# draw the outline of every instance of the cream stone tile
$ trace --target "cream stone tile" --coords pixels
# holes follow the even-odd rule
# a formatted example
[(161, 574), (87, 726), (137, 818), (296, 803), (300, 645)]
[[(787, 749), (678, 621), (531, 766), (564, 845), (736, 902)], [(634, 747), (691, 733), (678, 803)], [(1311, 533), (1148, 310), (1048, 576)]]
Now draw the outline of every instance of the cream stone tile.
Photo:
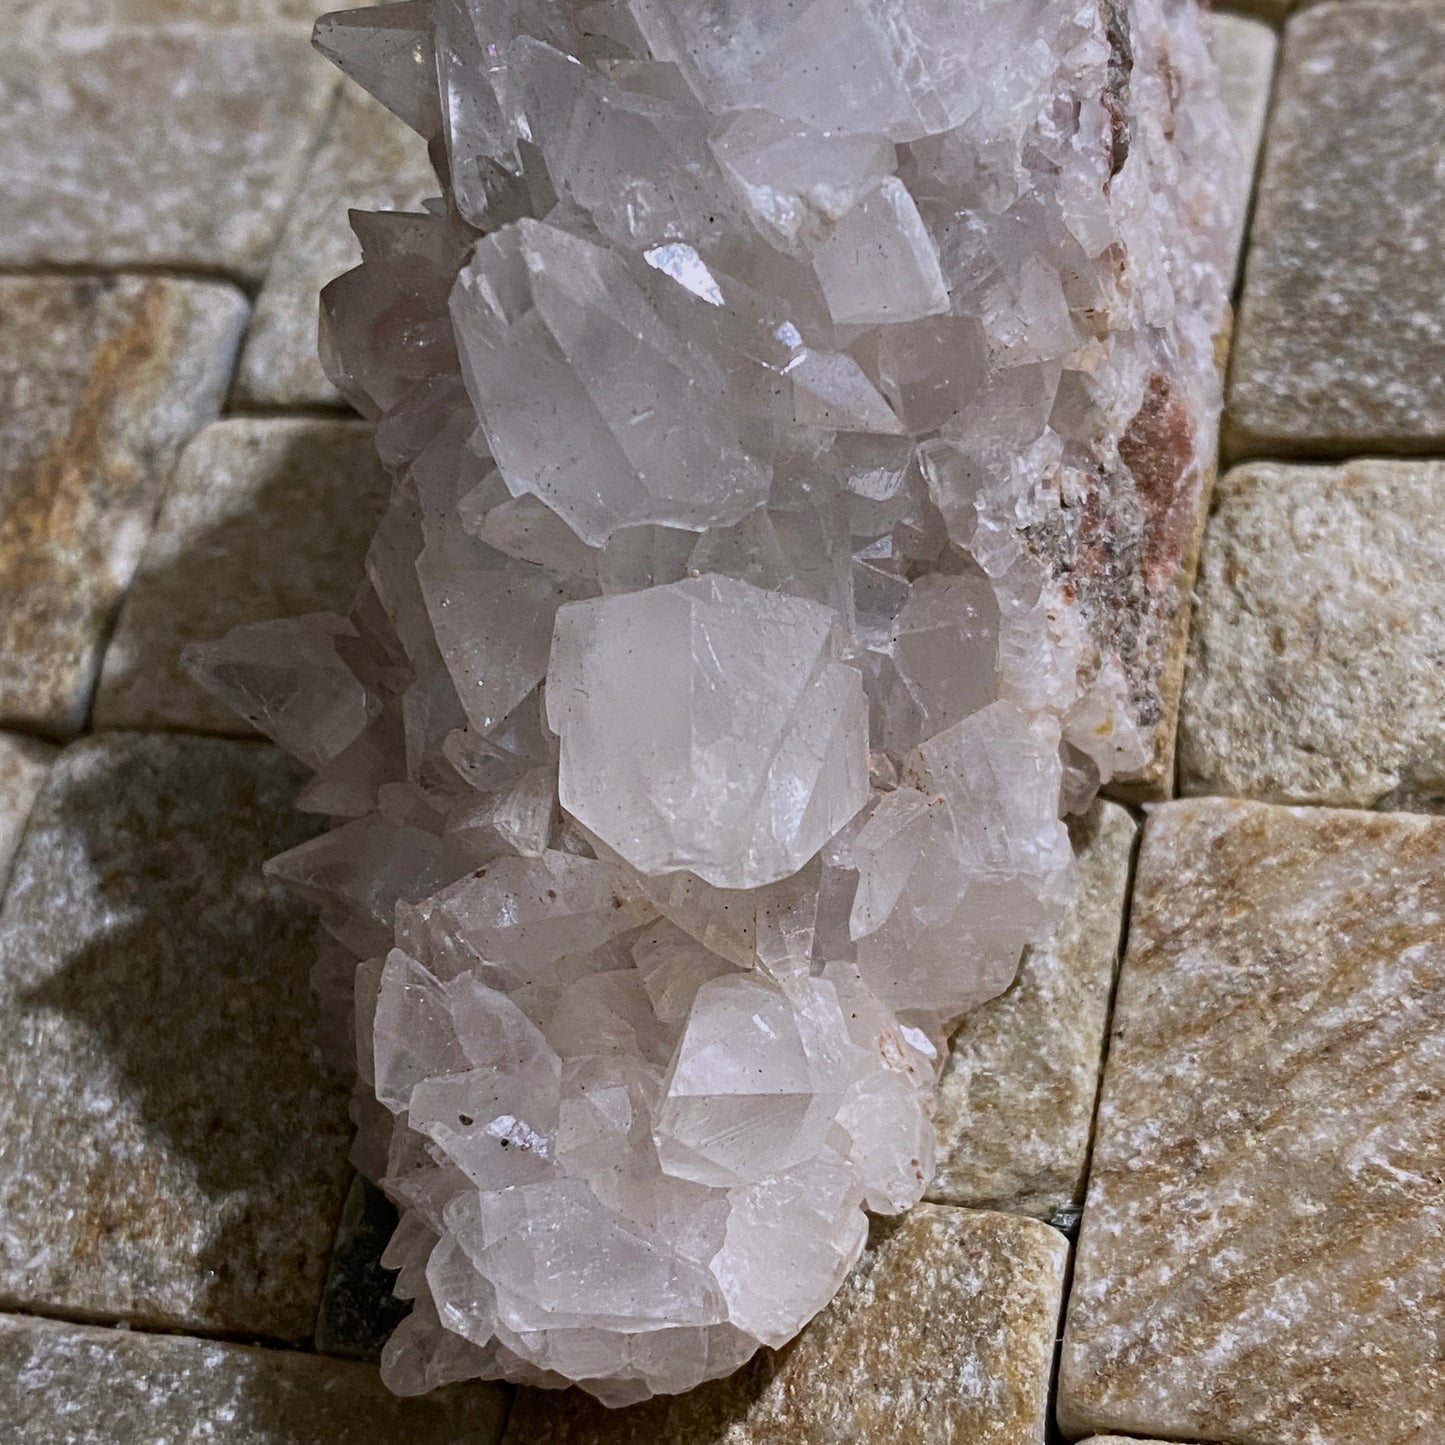
[(967, 1016), (952, 1038), (939, 1092), (937, 1169), (928, 1197), (942, 1202), (1026, 1213), (1044, 1218), (1082, 1202), (1085, 1171), (1136, 827), (1128, 810), (1102, 800), (1070, 824), (1072, 840), (1079, 857), (1080, 879), (1077, 899), (1053, 935), (1026, 951), (1017, 979), (1006, 993)]
[(31, 816), (0, 916), (0, 1280), (0, 1301), (7, 1306), (292, 1340), (310, 1337), (346, 1181), (350, 1131), (343, 1088), (320, 1062), (308, 979), (315, 925), (309, 911), (261, 876), (262, 861), (315, 830), (291, 805), (297, 782), (285, 760), (262, 744), (166, 735), (118, 735), (75, 744), (58, 758)]
[(1347, 454), (1382, 449), (1435, 450), (1445, 441), (1445, 336), (1439, 299), (1445, 280), (1440, 261), (1437, 154), (1445, 139), (1445, 113), (1438, 101), (1445, 84), (1445, 10), (1434, 0), (1352, 0), (1308, 6), (1289, 20), (1247, 261), (1228, 397), (1225, 444), (1233, 455)]
[(207, 1440), (263, 1445), (303, 1445), (496, 1445), (505, 1413), (505, 1393), (494, 1386), (473, 1386), (422, 1399), (400, 1399), (387, 1392), (371, 1366), (289, 1351), (261, 1349), (192, 1338), (103, 1329), (27, 1317), (0, 1315), (0, 1437), (27, 1445), (168, 1445)]
[(257, 279), (263, 274), (335, 94), (336, 73), (311, 51), (304, 33), (270, 27), (233, 29), (171, 26), (71, 31), (20, 39), (0, 53), (0, 113), (6, 116), (6, 140), (0, 152), (0, 184), (7, 201), (0, 219), (0, 264), (10, 268), (64, 265), (198, 269)]
[(1201, 566), (1179, 741), (1182, 791), (1391, 810), (1445, 811), (1445, 601), (1439, 582), (1445, 570), (1445, 463), (1376, 460), (1329, 467), (1253, 462), (1228, 473), (1218, 487)]
[(1445, 1182), (1434, 1162), (1445, 1121), (1445, 820), (1200, 798), (1157, 809), (1145, 829), (1062, 1352), (1058, 1412), (1067, 1435), (1101, 1431), (1258, 1445), (1407, 1445), (1435, 1434), (1445, 1380), (1438, 1344), (1445, 1322)]

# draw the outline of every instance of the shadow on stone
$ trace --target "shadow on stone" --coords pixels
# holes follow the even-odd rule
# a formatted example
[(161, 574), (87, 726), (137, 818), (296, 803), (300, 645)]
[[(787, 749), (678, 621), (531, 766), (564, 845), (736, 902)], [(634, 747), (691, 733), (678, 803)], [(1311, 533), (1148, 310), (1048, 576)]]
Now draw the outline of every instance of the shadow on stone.
[(181, 728), (198, 732), (254, 736), (248, 724), (192, 681), (183, 671), (179, 656), (187, 643), (215, 640), (239, 625), (318, 611), (346, 612), (362, 576), (365, 552), (389, 496), (390, 482), (375, 454), (372, 427), (354, 417), (273, 419), (231, 418), (204, 429), (183, 453), (107, 650), (93, 714), (96, 728)]
[(356, 1175), (351, 1184), (335, 1243), (316, 1326), (315, 1343), (319, 1351), (364, 1360), (377, 1360), (389, 1335), (409, 1312), (410, 1304), (393, 1295), (394, 1271), (383, 1269), (380, 1258), (398, 1222), (397, 1212), (385, 1195), (368, 1180)]
[(39, 1263), (8, 1285), (34, 1302), (101, 1317), (294, 1342), (309, 1339), (345, 1182), (348, 1135), (344, 1089), (322, 1063), (308, 978), (315, 927), (307, 912), (260, 876), (264, 859), (316, 832), (316, 822), (291, 811), (296, 776), (280, 756), (262, 745), (191, 737), (115, 734), (80, 743), (63, 756), (32, 820), (0, 928), (7, 976), (23, 976), (9, 1029), (33, 1032), (34, 1045), (8, 1067), (41, 1093), (26, 1148), (29, 1179), (7, 1179), (0, 1189), (26, 1188), (33, 1203), (8, 1210), (8, 1228), (31, 1239)]

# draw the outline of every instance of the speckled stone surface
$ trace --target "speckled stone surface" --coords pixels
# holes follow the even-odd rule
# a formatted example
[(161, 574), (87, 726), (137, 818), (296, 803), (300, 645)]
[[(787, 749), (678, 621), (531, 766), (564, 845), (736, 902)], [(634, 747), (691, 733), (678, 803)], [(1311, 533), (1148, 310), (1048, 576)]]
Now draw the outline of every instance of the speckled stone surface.
[(261, 877), (262, 860), (314, 833), (315, 824), (291, 809), (298, 781), (279, 755), (260, 743), (130, 733), (76, 743), (59, 757), (31, 816), (0, 921), (0, 1305), (293, 1339), (310, 1336), (348, 1176), (345, 1091), (320, 1064), (308, 981), (315, 929), (308, 911)]
[(7, 20), (12, 14), (16, 24), (39, 34), (70, 30), (101, 30), (111, 27), (153, 26), (180, 23), (207, 27), (254, 26), (282, 26), (307, 34), (318, 15), (333, 7), (328, 0), (7, 0)]
[(182, 444), (220, 408), (247, 309), (241, 295), (230, 286), (133, 276), (114, 278), (0, 278), (0, 719), (64, 736), (83, 728), (97, 669), (101, 639), (144, 546), (153, 516)]
[(1254, 463), (1234, 470), (1221, 481), (1205, 544), (1181, 725), (1181, 791), (1387, 809), (1445, 812), (1445, 463), (1374, 460), (1333, 467)]
[(1127, 809), (1101, 800), (1069, 826), (1081, 869), (1078, 898), (1053, 936), (1026, 952), (1017, 979), (1006, 993), (968, 1016), (953, 1037), (939, 1092), (937, 1169), (928, 1196), (943, 1202), (1024, 1213), (1046, 1219), (1081, 1200), (1112, 985), (1123, 919), (1136, 824)]
[(1436, 450), (1445, 440), (1445, 317), (1439, 303), (1445, 280), (1441, 248), (1438, 159), (1445, 137), (1445, 8), (1432, 0), (1339, 0), (1304, 8), (1289, 21), (1251, 239), (1228, 400), (1225, 444), (1234, 456), (1287, 452), (1337, 455), (1382, 449)]
[(504, 1445), (864, 1445), (1041, 1445), (1045, 1431), (1047, 1386), (1068, 1249), (1062, 1235), (1032, 1219), (927, 1205), (916, 1206), (897, 1226), (885, 1227), (833, 1302), (792, 1345), (778, 1353), (764, 1352), (735, 1376), (680, 1396), (663, 1396), (626, 1410), (609, 1411), (579, 1392), (519, 1390)]
[(321, 1352), (377, 1361), (391, 1332), (411, 1308), (393, 1294), (395, 1272), (382, 1268), (380, 1258), (398, 1223), (397, 1212), (380, 1190), (359, 1175), (351, 1183), (334, 1244), (315, 1332), (314, 1345)]
[(315, 611), (346, 611), (362, 579), (365, 552), (389, 493), (389, 481), (376, 457), (370, 426), (357, 420), (299, 419), (227, 419), (204, 429), (184, 451), (106, 652), (93, 716), (96, 727), (176, 727), (231, 734), (246, 730), (246, 723), (199, 688), (180, 668), (179, 651), (190, 641), (215, 639), (240, 624)]
[(496, 1387), (478, 1386), (418, 1400), (401, 1400), (387, 1393), (373, 1367), (288, 1351), (262, 1350), (183, 1337), (105, 1330), (24, 1317), (0, 1315), (0, 1438), (22, 1445), (199, 1445), (199, 1441), (247, 1445), (496, 1445), (504, 1416), (505, 1397)]
[(1445, 1126), (1445, 819), (1198, 799), (1160, 807), (1145, 828), (1062, 1355), (1058, 1415), (1067, 1434), (1103, 1430), (1254, 1445), (1419, 1445), (1437, 1436), (1445, 1390), (1445, 1183), (1438, 1157)]
[(0, 899), (3, 897), (12, 862), (18, 847), (34, 801), (44, 783), (55, 752), (50, 746), (31, 738), (9, 734), (0, 734)]
[(423, 199), (440, 193), (423, 140), (355, 86), (348, 86), (306, 175), (296, 209), (292, 211), (256, 305), (237, 380), (237, 400), (249, 405), (340, 404), (342, 400), (325, 376), (317, 356), (318, 295), (325, 283), (360, 263), (361, 253), (347, 220), (348, 208), (418, 210)]
[(1242, 246), (1251, 192), (1268, 111), (1278, 41), (1276, 31), (1262, 20), (1216, 11), (1211, 18), (1214, 54), (1219, 67), (1222, 97), (1238, 143), (1240, 166), (1224, 180), (1232, 187), (1238, 219), (1236, 247)]
[(7, 201), (0, 215), (0, 265), (15, 267), (62, 264), (196, 268), (260, 278), (334, 95), (334, 72), (310, 51), (303, 32), (277, 28), (154, 27), (67, 31), (8, 46), (0, 54), (0, 112), (6, 120), (5, 144), (0, 150), (0, 188)]

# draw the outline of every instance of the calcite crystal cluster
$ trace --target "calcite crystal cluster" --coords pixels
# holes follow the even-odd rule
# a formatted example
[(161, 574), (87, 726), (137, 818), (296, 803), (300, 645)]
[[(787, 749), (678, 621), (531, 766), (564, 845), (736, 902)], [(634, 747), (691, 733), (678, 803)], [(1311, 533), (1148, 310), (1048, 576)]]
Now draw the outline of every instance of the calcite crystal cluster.
[(404, 1211), (387, 1259), (415, 1307), (386, 1350), (386, 1379), (405, 1393), (472, 1376), (581, 1386), (614, 1405), (689, 1387), (789, 1339), (830, 1299), (865, 1244), (866, 1211), (904, 1211), (931, 1177), (932, 1090), (950, 1024), (1009, 984), (1025, 944), (1053, 924), (1070, 893), (1073, 863), (1061, 815), (1150, 755), (1124, 614), (1147, 577), (1174, 503), (1208, 468), (1230, 218), (1212, 179), (1228, 144), (1199, 16), (1182, 0), (588, 0), (413, 0), (324, 18), (319, 46), (429, 141), (444, 195), (419, 214), (356, 214), (364, 261), (323, 293), (322, 353), (335, 384), (370, 418), (395, 490), (352, 611), (246, 627), (190, 656), (196, 675), (315, 772), (302, 803), (338, 825), (272, 865), (324, 908), (327, 986), (354, 1004), (360, 1161)]

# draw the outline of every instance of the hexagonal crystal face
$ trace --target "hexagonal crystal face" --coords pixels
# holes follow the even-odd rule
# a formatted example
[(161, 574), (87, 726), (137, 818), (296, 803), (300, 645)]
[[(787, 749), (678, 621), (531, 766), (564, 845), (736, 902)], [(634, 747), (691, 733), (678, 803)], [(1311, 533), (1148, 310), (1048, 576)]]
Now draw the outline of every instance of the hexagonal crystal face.
[(860, 670), (840, 657), (843, 635), (835, 614), (816, 602), (772, 593), (730, 578), (711, 575), (634, 593), (569, 605), (559, 613), (548, 673), (548, 719), (561, 742), (559, 795), (568, 813), (639, 871), (650, 875), (688, 870), (718, 888), (744, 889), (772, 883), (800, 869), (867, 801), (867, 709)]

